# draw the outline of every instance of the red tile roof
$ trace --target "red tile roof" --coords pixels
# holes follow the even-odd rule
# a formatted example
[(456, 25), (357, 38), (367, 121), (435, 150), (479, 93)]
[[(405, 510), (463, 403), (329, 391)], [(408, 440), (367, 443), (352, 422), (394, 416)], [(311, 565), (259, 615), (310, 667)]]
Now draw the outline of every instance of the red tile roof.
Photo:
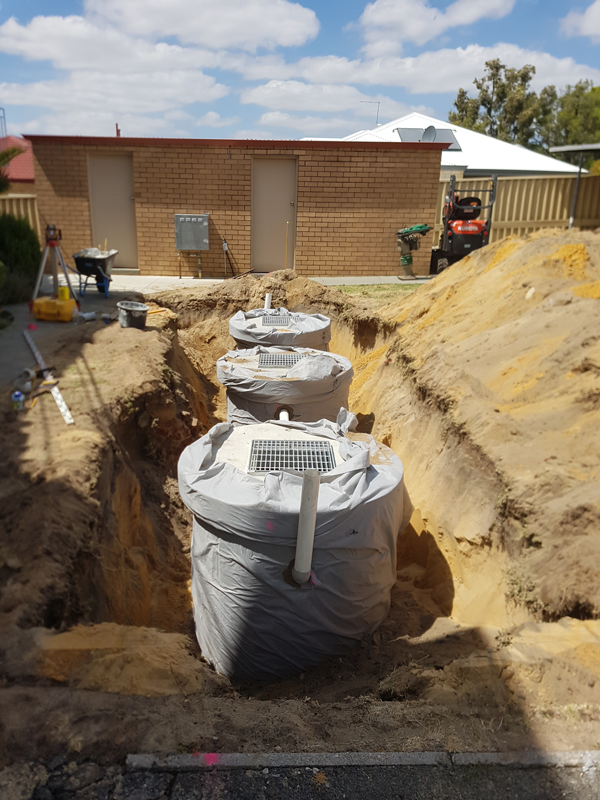
[(6, 173), (9, 179), (13, 183), (33, 183), (35, 178), (33, 156), (31, 142), (20, 137), (10, 135), (5, 137), (0, 137), (0, 151), (13, 147), (17, 147), (24, 151), (23, 153), (13, 158), (5, 168)]

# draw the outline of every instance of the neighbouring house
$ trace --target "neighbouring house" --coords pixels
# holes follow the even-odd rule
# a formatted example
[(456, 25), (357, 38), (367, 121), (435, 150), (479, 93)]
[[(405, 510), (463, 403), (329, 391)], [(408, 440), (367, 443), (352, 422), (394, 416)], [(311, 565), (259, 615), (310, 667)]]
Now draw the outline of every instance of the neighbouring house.
[[(442, 213), (448, 189), (448, 177), (453, 174), (457, 177), (457, 190), (464, 196), (476, 196), (487, 202), (490, 175), (498, 176), (498, 193), (494, 207), (490, 243), (512, 235), (524, 235), (550, 227), (567, 228), (573, 215), (575, 227), (593, 229), (600, 225), (600, 176), (584, 175), (577, 190), (578, 167), (549, 156), (534, 152), (523, 147), (505, 142), (417, 112), (413, 112), (386, 124), (352, 134), (338, 141), (351, 142), (445, 142), (447, 148), (442, 152), (439, 188), (436, 214), (421, 220), (435, 226), (433, 240), (437, 245), (442, 229)], [(572, 204), (577, 193), (576, 208)]]
[(35, 194), (35, 179), (33, 155), (32, 151), (31, 142), (21, 137), (9, 135), (10, 136), (0, 137), (0, 152), (15, 147), (24, 151), (19, 155), (15, 156), (4, 169), (11, 184), (9, 191), (12, 193), (20, 193)]
[(10, 186), (7, 192), (0, 195), (0, 214), (8, 213), (20, 218), (25, 218), (40, 238), (41, 233), (37, 208), (34, 162), (31, 142), (24, 138), (16, 136), (9, 135), (0, 137), (0, 150), (6, 150), (13, 147), (21, 149), (22, 153), (14, 157), (4, 169), (10, 181)]
[[(171, 275), (221, 277), (250, 270), (265, 272), (289, 267), (306, 276), (396, 275), (401, 273), (395, 230), (435, 217), (442, 150), (448, 147), (446, 143), (337, 141), (323, 142), (80, 137), (27, 135), (33, 146), (38, 203), (42, 226), (52, 222), (62, 229), (64, 256), (93, 245), (119, 249), (116, 267), (139, 271), (145, 275)], [(207, 249), (196, 252), (176, 249), (175, 216), (181, 213), (194, 225), (198, 215), (208, 214)], [(426, 275), (429, 269), (431, 233), (413, 259), (416, 273)]]
[(555, 175), (571, 175), (577, 173), (578, 167), (549, 156), (538, 153), (521, 146), (505, 142), (417, 112), (414, 112), (370, 130), (359, 131), (346, 137), (341, 141), (362, 142), (378, 142), (419, 141), (426, 130), (432, 127), (438, 132), (433, 141), (446, 141), (450, 147), (442, 153), (441, 168), (444, 173), (463, 175), (466, 179), (494, 175), (505, 177)]

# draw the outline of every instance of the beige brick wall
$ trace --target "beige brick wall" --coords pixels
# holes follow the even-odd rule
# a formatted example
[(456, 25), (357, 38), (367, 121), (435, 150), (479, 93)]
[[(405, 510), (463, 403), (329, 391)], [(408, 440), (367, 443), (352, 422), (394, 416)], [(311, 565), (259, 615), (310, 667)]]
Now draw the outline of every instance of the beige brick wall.
[[(222, 277), (225, 271), (221, 239), (226, 238), (236, 274), (250, 269), (251, 221), (251, 169), (253, 157), (275, 156), (296, 157), (298, 162), (297, 226), (295, 267), (300, 275), (400, 275), (400, 259), (394, 235), (398, 228), (419, 223), (434, 224), (440, 166), (440, 150), (418, 146), (410, 148), (389, 144), (285, 143), (220, 141), (79, 139), (67, 137), (32, 137), (41, 225), (53, 222), (63, 230), (63, 251), (66, 257), (83, 247), (92, 245), (87, 178), (87, 152), (133, 153), (133, 163), (139, 267), (142, 274), (158, 275), (197, 274), (197, 254), (178, 254), (175, 246), (174, 213), (209, 213), (210, 250), (200, 253), (203, 277)], [(432, 234), (428, 235), (413, 260), (416, 274), (428, 273)]]
[(34, 155), (35, 181), (42, 242), (44, 245), (44, 231), (47, 224), (55, 224), (62, 232), (61, 250), (68, 266), (75, 267), (71, 255), (84, 247), (92, 246), (88, 185), (86, 148), (80, 145), (65, 145), (61, 142), (49, 141), (38, 147), (33, 148)]
[[(437, 198), (436, 179), (439, 175), (440, 152), (430, 150), (368, 151), (329, 150), (321, 153), (307, 152), (299, 157), (296, 269), (300, 274), (324, 276), (329, 275), (394, 275), (402, 272), (394, 233), (400, 228), (421, 223), (433, 223)], [(414, 269), (417, 274), (428, 274), (431, 245), (431, 233), (423, 239), (421, 249), (414, 254)]]

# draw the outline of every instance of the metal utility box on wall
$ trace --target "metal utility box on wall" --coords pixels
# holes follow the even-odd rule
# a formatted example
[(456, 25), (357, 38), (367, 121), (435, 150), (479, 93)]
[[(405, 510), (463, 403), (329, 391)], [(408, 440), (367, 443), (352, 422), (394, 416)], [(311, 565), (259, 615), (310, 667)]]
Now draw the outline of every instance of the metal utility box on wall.
[(209, 250), (209, 227), (208, 214), (175, 214), (175, 228), (176, 248), (180, 251), (204, 251)]

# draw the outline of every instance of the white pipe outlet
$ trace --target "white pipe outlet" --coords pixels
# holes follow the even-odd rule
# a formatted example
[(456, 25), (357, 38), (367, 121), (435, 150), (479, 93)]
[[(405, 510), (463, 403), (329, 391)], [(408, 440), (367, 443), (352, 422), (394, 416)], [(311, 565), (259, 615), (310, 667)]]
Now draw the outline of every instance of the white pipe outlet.
[(303, 472), (303, 482), (299, 517), (295, 559), (292, 571), (292, 576), (295, 582), (301, 585), (307, 582), (310, 576), (312, 560), (318, 501), (320, 476), (318, 470), (308, 469)]
[(270, 293), (266, 293), (265, 298), (264, 310), (270, 310), (271, 308), (272, 294)]
[(289, 411), (286, 409), (282, 409), (278, 411), (279, 417), (278, 417), (280, 421), (289, 421), (290, 419)]

